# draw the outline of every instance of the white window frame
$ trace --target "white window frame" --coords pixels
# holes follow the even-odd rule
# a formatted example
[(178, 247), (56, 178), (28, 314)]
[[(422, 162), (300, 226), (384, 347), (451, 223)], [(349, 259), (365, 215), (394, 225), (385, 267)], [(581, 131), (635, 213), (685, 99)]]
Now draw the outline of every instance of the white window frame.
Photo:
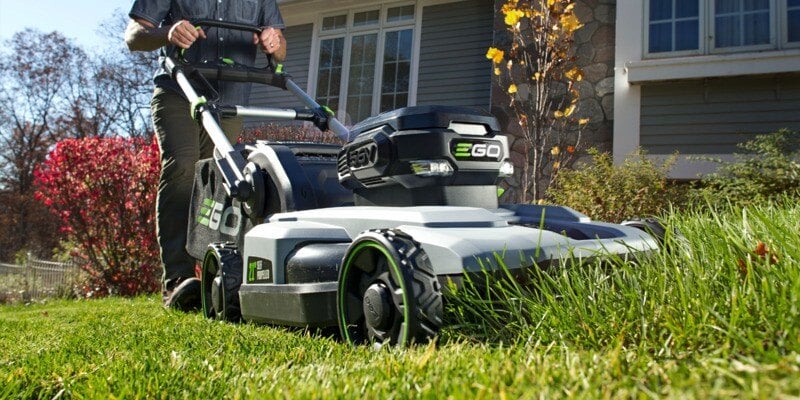
[[(371, 114), (375, 114), (380, 110), (381, 90), (383, 74), (383, 60), (385, 48), (385, 37), (387, 32), (412, 29), (412, 44), (408, 99), (408, 106), (416, 105), (416, 92), (419, 58), (419, 46), (421, 34), (421, 29), (422, 4), (418, 1), (402, 1), (395, 2), (379, 3), (369, 6), (325, 12), (318, 16), (315, 25), (311, 54), (311, 62), (309, 68), (309, 93), (316, 93), (319, 67), (320, 44), (322, 40), (340, 37), (345, 38), (338, 108), (336, 112), (338, 118), (343, 121), (347, 121), (347, 91), (349, 84), (349, 76), (352, 48), (352, 37), (359, 35), (377, 32), (376, 65), (373, 84), (373, 93)], [(354, 13), (380, 9), (378, 24), (357, 27), (353, 26)], [(405, 21), (387, 22), (389, 9), (398, 7), (414, 5), (414, 13), (413, 18)], [(343, 14), (347, 14), (347, 28), (333, 31), (322, 31), (322, 22), (324, 18)], [(360, 121), (349, 121), (353, 124)]]
[(794, 48), (800, 48), (800, 41), (794, 42), (789, 42), (788, 39), (788, 0), (779, 0), (783, 7), (780, 12), (780, 19), (781, 27), (780, 25), (781, 35), (781, 47), (785, 49)]
[(781, 50), (800, 47), (800, 42), (788, 43), (788, 0), (770, 0), (770, 44), (744, 46), (720, 47), (715, 47), (715, 26), (716, 22), (715, 9), (715, 0), (699, 0), (699, 36), (698, 50), (674, 51), (669, 51), (653, 53), (649, 52), (650, 22), (650, 0), (645, 0), (643, 10), (643, 33), (642, 54), (644, 59), (680, 58), (690, 56), (704, 56), (708, 55), (755, 52), (770, 50)]

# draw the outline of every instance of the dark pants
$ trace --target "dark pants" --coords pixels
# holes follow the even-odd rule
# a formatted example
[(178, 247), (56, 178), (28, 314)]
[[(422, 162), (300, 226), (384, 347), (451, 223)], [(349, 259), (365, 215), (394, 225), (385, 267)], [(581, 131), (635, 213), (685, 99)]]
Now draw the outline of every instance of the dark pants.
[[(195, 163), (200, 159), (211, 157), (214, 145), (199, 124), (190, 117), (189, 104), (183, 97), (173, 91), (156, 88), (151, 103), (152, 118), (161, 154), (161, 171), (159, 183), (157, 205), (157, 236), (160, 249), (165, 282), (170, 279), (195, 276), (195, 260), (186, 252), (186, 236), (195, 167)], [(240, 118), (222, 119), (222, 127), (230, 141), (234, 144), (242, 128), (242, 122)]]

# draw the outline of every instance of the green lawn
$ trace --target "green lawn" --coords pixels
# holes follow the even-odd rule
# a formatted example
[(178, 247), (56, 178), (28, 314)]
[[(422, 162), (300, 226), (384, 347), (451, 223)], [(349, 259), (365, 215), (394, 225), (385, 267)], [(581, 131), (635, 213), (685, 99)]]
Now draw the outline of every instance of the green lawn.
[(351, 348), (332, 337), (295, 330), (261, 326), (228, 324), (164, 310), (156, 298), (55, 301), (44, 304), (0, 306), (0, 398), (209, 398), (232, 397), (257, 398), (528, 398), (551, 397), (608, 398), (639, 397), (713, 398), (717, 397), (798, 398), (800, 391), (800, 206), (789, 205), (690, 213), (670, 217), (687, 239), (645, 261), (554, 269), (538, 276), (528, 289), (500, 283), (479, 297), (463, 292), (448, 302), (448, 324), (435, 344), (408, 349)]

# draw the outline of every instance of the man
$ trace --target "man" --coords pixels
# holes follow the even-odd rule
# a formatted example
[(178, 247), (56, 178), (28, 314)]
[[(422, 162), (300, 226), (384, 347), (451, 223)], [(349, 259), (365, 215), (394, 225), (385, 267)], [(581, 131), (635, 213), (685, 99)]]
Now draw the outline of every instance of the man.
[[(281, 31), (284, 25), (275, 0), (135, 0), (129, 15), (131, 19), (125, 34), (125, 40), (130, 51), (150, 51), (162, 48), (161, 57), (179, 47), (186, 50), (184, 56), (189, 61), (216, 60), (224, 57), (245, 65), (254, 65), (257, 47), (280, 63), (286, 57), (286, 43)], [(154, 79), (155, 88), (151, 104), (152, 118), (161, 153), (161, 169), (157, 206), (157, 233), (163, 268), (163, 293), (165, 306), (187, 311), (200, 308), (200, 282), (195, 276), (195, 261), (186, 251), (186, 235), (195, 164), (198, 160), (212, 156), (213, 143), (189, 115), (190, 104), (183, 96), (178, 86), (163, 69), (159, 69)], [(223, 104), (247, 105), (251, 85), (246, 83), (211, 82), (218, 90)], [(217, 28), (203, 29), (194, 27), (189, 20), (210, 19), (255, 25), (263, 28), (261, 35)], [(240, 119), (222, 119), (221, 124), (229, 139), (234, 143), (243, 126)]]

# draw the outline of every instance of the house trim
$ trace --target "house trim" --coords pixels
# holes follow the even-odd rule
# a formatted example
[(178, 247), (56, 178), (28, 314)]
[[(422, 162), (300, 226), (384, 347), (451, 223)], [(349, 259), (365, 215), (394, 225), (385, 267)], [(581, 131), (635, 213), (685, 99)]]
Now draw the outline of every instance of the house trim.
[[(312, 23), (316, 24), (321, 11), (326, 14), (346, 11), (356, 8), (362, 8), (376, 3), (375, 1), (353, 0), (279, 0), (278, 3), (286, 26), (292, 26)], [(435, 5), (458, 2), (463, 0), (416, 0), (408, 3), (413, 3), (418, 7), (424, 7)], [(315, 24), (315, 31), (319, 28)]]
[(616, 23), (615, 64), (615, 79), (613, 132), (612, 149), (615, 162), (622, 162), (626, 156), (637, 150), (640, 144), (641, 87), (629, 82), (626, 60), (642, 60), (644, 45), (644, 2), (639, 0), (617, 0), (616, 19), (625, 23)]
[(724, 77), (792, 72), (797, 71), (800, 61), (800, 49), (762, 52), (756, 52), (661, 59), (654, 59), (626, 62), (624, 67), (627, 71), (627, 79), (630, 84), (638, 84), (661, 81), (681, 79), (693, 79), (713, 77)]

